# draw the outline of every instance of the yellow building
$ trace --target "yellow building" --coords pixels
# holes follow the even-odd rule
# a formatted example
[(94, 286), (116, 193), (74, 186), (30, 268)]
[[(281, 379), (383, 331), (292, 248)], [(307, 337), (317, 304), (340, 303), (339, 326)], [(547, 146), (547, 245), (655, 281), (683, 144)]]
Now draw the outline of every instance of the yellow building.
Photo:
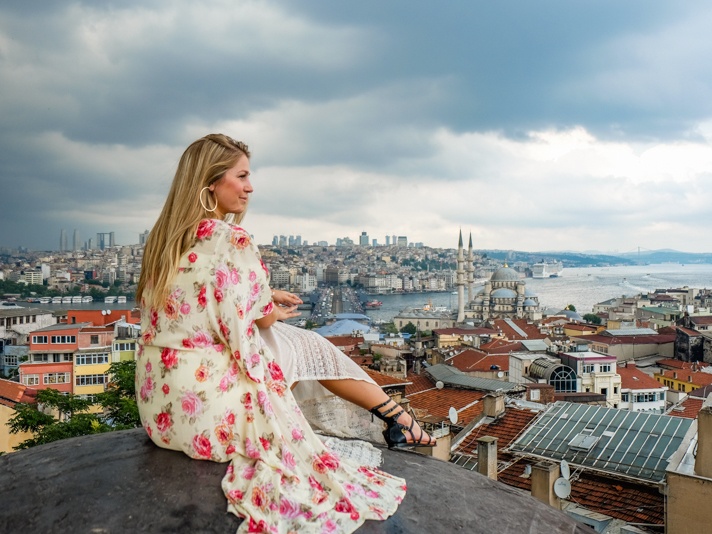
[[(96, 400), (96, 394), (104, 392), (108, 379), (108, 371), (110, 363), (111, 351), (112, 346), (106, 346), (102, 347), (95, 347), (80, 349), (75, 352), (73, 373), (74, 377), (74, 382), (73, 393), (87, 399), (92, 401)], [(90, 411), (96, 413), (101, 411), (101, 406), (94, 406)]]
[(24, 441), (33, 437), (32, 432), (24, 432), (12, 435), (9, 431), (8, 421), (15, 415), (15, 405), (19, 402), (30, 403), (35, 401), (36, 390), (35, 390), (17, 382), (4, 379), (0, 379), (0, 453), (6, 453), (13, 452), (15, 446)]

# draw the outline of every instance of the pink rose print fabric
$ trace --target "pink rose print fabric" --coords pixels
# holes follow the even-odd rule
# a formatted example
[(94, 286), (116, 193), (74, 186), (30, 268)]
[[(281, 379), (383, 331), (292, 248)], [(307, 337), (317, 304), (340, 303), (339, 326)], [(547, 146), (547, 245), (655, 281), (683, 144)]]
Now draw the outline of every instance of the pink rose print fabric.
[(229, 511), (245, 519), (237, 532), (288, 533), (354, 532), (366, 519), (382, 520), (394, 513), (405, 494), (405, 480), (339, 457), (324, 446), (302, 415), (285, 380), (282, 370), (262, 340), (254, 321), (272, 312), (271, 294), (259, 253), (246, 230), (211, 218), (199, 223), (194, 244), (182, 259), (163, 311), (142, 309), (142, 348), (139, 352), (136, 377), (137, 397), (142, 423), (152, 441), (161, 447), (181, 451), (195, 459), (229, 463), (222, 484)]

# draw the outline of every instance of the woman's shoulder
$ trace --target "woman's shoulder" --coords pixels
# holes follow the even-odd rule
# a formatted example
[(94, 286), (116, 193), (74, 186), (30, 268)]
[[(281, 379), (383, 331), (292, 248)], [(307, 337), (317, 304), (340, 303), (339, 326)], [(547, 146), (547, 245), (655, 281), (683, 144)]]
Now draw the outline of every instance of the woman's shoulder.
[(244, 249), (252, 245), (252, 239), (249, 233), (241, 226), (218, 219), (203, 219), (198, 224), (195, 237), (198, 242), (214, 241), (216, 240), (228, 243), (238, 250)]

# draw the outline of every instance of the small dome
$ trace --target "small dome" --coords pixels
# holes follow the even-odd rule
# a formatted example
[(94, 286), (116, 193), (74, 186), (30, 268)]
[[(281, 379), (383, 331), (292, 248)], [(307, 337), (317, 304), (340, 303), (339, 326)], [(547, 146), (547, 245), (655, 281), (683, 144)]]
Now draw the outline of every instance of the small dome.
[(514, 269), (507, 267), (502, 267), (493, 273), (490, 280), (494, 282), (495, 281), (519, 281), (521, 278), (519, 274)]
[(481, 298), (476, 298), (471, 301), (471, 304), (476, 305), (482, 305), (483, 303), (483, 299)]
[(538, 304), (535, 300), (531, 299), (525, 299), (523, 303), (523, 304), (525, 307), (530, 306), (538, 306)]
[(516, 298), (517, 296), (516, 291), (506, 288), (501, 288), (494, 290), (490, 295), (494, 298)]
[(559, 312), (555, 315), (562, 315), (566, 316), (567, 319), (570, 320), (581, 322), (585, 322), (578, 312), (573, 311), (566, 309), (564, 309)]
[(527, 297), (536, 297), (537, 295), (535, 292), (528, 288), (525, 288), (525, 290), (524, 295)]

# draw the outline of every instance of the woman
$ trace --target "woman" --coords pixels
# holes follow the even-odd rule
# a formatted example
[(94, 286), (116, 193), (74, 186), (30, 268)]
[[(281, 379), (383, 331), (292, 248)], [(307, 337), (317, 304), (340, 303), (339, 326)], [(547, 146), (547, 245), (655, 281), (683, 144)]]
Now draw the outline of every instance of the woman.
[[(194, 458), (230, 463), (222, 484), (230, 511), (245, 519), (239, 531), (287, 532), (293, 530), (310, 532), (353, 531), (366, 519), (383, 519), (393, 513), (406, 492), (403, 480), (350, 461), (331, 452), (312, 431), (297, 404), (279, 363), (265, 339), (277, 322), (297, 315), (295, 303), (290, 295), (278, 292), (273, 303), (265, 268), (247, 231), (223, 219), (242, 220), (251, 192), (248, 146), (216, 133), (193, 142), (182, 155), (166, 203), (147, 241), (137, 295), (142, 308), (142, 336), (136, 378), (140, 416), (149, 436), (158, 446), (182, 451)], [(435, 443), (373, 382), (324, 376), (305, 377), (318, 380), (333, 392), (370, 410), (389, 425), (384, 435), (390, 446)], [(319, 342), (307, 337), (307, 345)], [(278, 351), (281, 342), (270, 343)], [(315, 352), (324, 358), (323, 349)]]

